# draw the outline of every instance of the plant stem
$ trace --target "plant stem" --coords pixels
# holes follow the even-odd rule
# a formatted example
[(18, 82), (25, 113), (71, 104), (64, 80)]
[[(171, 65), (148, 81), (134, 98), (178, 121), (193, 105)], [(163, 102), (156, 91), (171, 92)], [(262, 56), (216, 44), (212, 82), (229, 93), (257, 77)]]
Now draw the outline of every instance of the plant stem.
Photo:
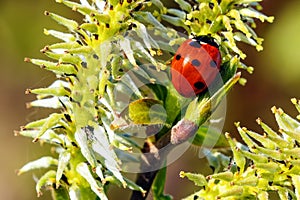
[[(143, 173), (139, 173), (136, 180), (136, 184), (140, 186), (146, 191), (145, 195), (138, 191), (133, 191), (130, 200), (144, 200), (146, 199), (156, 175), (160, 168), (162, 168), (167, 154), (175, 146), (171, 145), (170, 141), (171, 131), (167, 132), (164, 136), (154, 143), (146, 142), (145, 143), (143, 148), (142, 151), (145, 155), (141, 164), (141, 171), (145, 171)], [(153, 169), (158, 169), (153, 171), (152, 172)]]

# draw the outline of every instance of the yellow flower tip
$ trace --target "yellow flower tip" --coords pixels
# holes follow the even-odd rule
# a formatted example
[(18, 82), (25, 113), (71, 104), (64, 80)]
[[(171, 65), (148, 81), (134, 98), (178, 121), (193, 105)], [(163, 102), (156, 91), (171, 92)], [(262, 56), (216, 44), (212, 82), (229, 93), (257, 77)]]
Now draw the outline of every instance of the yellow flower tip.
[(26, 103), (25, 105), (27, 109), (31, 108), (31, 106), (32, 108), (31, 103)]
[(238, 72), (236, 73), (234, 78), (235, 78), (239, 79), (241, 76), (241, 72)]
[(238, 153), (241, 149), (239, 147), (235, 146), (234, 150), (235, 149)]
[(31, 59), (26, 57), (25, 59), (24, 57), (24, 61), (27, 62), (31, 62)]
[(242, 130), (246, 132), (247, 130), (247, 128), (246, 127), (242, 127)]
[(155, 56), (157, 53), (155, 50), (149, 49), (151, 56)]
[(45, 11), (44, 14), (44, 15), (49, 16), (50, 14), (50, 12), (49, 11)]
[(37, 195), (38, 198), (42, 196), (43, 194), (40, 190), (39, 192), (38, 190)]
[(74, 12), (78, 11), (78, 8), (75, 6), (73, 6), (72, 9), (72, 11), (76, 11)]
[(106, 184), (107, 180), (103, 179), (101, 182), (103, 185)]
[(246, 58), (246, 54), (242, 53), (240, 53), (241, 60), (242, 58), (244, 60)]
[(18, 131), (14, 130), (14, 136), (19, 136), (20, 135), (20, 131)]
[(115, 130), (119, 128), (119, 127), (121, 127), (116, 124), (112, 123), (110, 126), (110, 129)]
[(142, 196), (145, 197), (146, 195), (146, 191), (142, 191)]
[(275, 114), (277, 110), (276, 106), (273, 106), (271, 109), (272, 113)]
[(208, 180), (212, 179), (212, 175), (207, 175), (209, 176), (206, 176), (207, 181)]
[(291, 101), (295, 106), (297, 103), (297, 99), (296, 98), (292, 98)]
[(43, 32), (44, 32), (45, 35), (49, 35), (49, 31), (48, 30), (44, 28)]
[(21, 170), (18, 169), (14, 172), (19, 176), (22, 174)]
[(162, 56), (163, 54), (162, 50), (160, 49), (159, 48), (156, 52), (156, 53), (158, 56)]
[(269, 136), (265, 133), (262, 134), (264, 138), (267, 138)]
[(256, 121), (260, 126), (262, 122), (261, 118), (257, 118)]
[(251, 67), (247, 67), (247, 71), (250, 75), (251, 74), (254, 72), (254, 68), (250, 66)]
[(225, 136), (227, 139), (231, 138), (230, 133), (226, 132), (225, 135)]
[(25, 92), (25, 94), (31, 94), (32, 90), (30, 89), (26, 89)]
[(45, 53), (50, 50), (49, 47), (50, 46), (45, 46), (44, 48), (40, 50), (41, 53)]
[(155, 84), (156, 80), (157, 79), (151, 78), (150, 77), (149, 81), (151, 84)]
[(256, 48), (257, 51), (262, 51), (263, 50), (263, 46), (261, 45), (257, 45)]
[(140, 69), (138, 65), (136, 64), (133, 66), (134, 70), (139, 70)]
[(247, 79), (243, 78), (240, 78), (238, 82), (239, 82), (240, 85), (245, 86), (247, 82)]
[(184, 178), (185, 176), (185, 172), (184, 171), (180, 171), (179, 176), (181, 177), (179, 178)]
[(63, 0), (56, 0), (57, 3), (63, 3)]
[(240, 127), (240, 122), (236, 122), (233, 124), (237, 127)]
[(280, 108), (278, 108), (277, 111), (278, 114), (280, 115), (284, 114), (284, 111)]
[(275, 18), (274, 16), (271, 16), (267, 18), (267, 20), (269, 23), (273, 23)]

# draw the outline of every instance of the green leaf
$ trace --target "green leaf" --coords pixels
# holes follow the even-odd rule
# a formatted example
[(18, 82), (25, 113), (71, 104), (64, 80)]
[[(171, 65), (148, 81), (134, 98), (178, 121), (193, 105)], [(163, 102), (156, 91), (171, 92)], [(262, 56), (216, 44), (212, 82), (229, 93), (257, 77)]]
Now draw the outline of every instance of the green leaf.
[(46, 186), (51, 186), (52, 188), (52, 186), (55, 182), (56, 171), (52, 170), (47, 172), (37, 181), (36, 187), (36, 191), (39, 198), (42, 194), (41, 189), (42, 191), (42, 188)]
[[(147, 193), (146, 192), (145, 190), (134, 182), (129, 179), (124, 177), (124, 179), (127, 185), (126, 188), (128, 188), (132, 190), (139, 191), (143, 194)], [(123, 185), (119, 180), (114, 177), (116, 176), (106, 176), (104, 181), (113, 183), (119, 186), (119, 187), (123, 187)]]
[(64, 151), (59, 154), (59, 156), (58, 163), (56, 177), (56, 187), (59, 187), (59, 182), (67, 166), (68, 165), (71, 158), (71, 156), (70, 152), (66, 151)]
[(175, 2), (179, 4), (180, 8), (185, 11), (187, 11), (187, 13), (190, 13), (192, 11), (192, 7), (187, 1), (181, 0), (175, 0)]
[(222, 100), (223, 98), (233, 86), (240, 78), (241, 75), (242, 74), (238, 73), (230, 79), (216, 92), (215, 92), (211, 98), (207, 98), (208, 94), (206, 93), (204, 97), (197, 99), (197, 98), (190, 103), (186, 111), (184, 118), (194, 122), (199, 126), (203, 124), (217, 107)]
[(240, 149), (241, 148), (237, 148), (237, 141), (232, 139), (229, 135), (229, 133), (228, 133), (225, 135), (229, 143), (233, 153), (234, 160), (236, 164), (239, 168), (241, 173), (243, 173), (245, 169), (246, 165), (246, 159), (244, 155), (242, 153)]
[(107, 196), (106, 195), (102, 186), (96, 181), (91, 173), (91, 172), (87, 164), (85, 163), (81, 163), (77, 165), (76, 169), (79, 174), (86, 179), (86, 180), (90, 185), (91, 188), (96, 195), (102, 200), (108, 200)]
[(230, 157), (223, 154), (217, 151), (215, 152), (210, 151), (212, 150), (206, 149), (205, 148), (202, 150), (206, 157), (208, 162), (211, 168), (213, 168), (215, 174), (219, 172), (229, 165), (230, 161)]
[(284, 113), (282, 109), (276, 109), (276, 107), (274, 107), (273, 106), (272, 111), (275, 115), (275, 117), (280, 129), (293, 133), (295, 138), (299, 139), (300, 135), (300, 129), (299, 131), (300, 124), (299, 122), (291, 117), (285, 113)]
[(71, 198), (69, 197), (67, 189), (64, 187), (59, 187), (59, 188), (51, 190), (52, 199), (55, 200), (67, 200)]
[(143, 99), (137, 100), (129, 104), (129, 116), (133, 123), (138, 124), (165, 124), (167, 117), (167, 115), (161, 101), (157, 101), (159, 100), (144, 98), (146, 99)]
[(164, 188), (166, 180), (166, 175), (167, 169), (168, 168), (164, 167), (163, 168), (159, 170), (156, 176), (152, 185), (153, 199), (156, 200), (170, 200), (173, 198), (169, 195), (164, 194)]
[(50, 35), (54, 37), (64, 41), (65, 42), (74, 42), (76, 39), (74, 35), (69, 33), (66, 33), (54, 30), (50, 30), (44, 29), (44, 34), (46, 35)]
[(41, 137), (44, 133), (58, 124), (59, 124), (59, 123), (63, 118), (64, 120), (64, 116), (63, 114), (53, 113), (54, 114), (50, 114), (50, 115), (45, 122), (41, 127), (39, 131), (39, 134), (37, 136), (33, 141), (34, 142), (38, 141), (39, 137)]
[(76, 142), (77, 142), (80, 148), (82, 154), (91, 165), (93, 169), (94, 168), (96, 167), (96, 161), (95, 156), (90, 146), (89, 147), (88, 137), (86, 131), (84, 130), (88, 128), (81, 128), (83, 129), (76, 130), (75, 135)]
[(269, 17), (267, 17), (267, 16), (252, 8), (244, 8), (240, 10), (239, 9), (240, 14), (244, 16), (256, 18), (263, 22), (266, 20), (267, 22), (272, 23), (274, 21), (274, 17), (273, 16)]
[(66, 27), (71, 31), (76, 31), (78, 27), (78, 23), (76, 21), (69, 19), (63, 17), (56, 14), (52, 13), (46, 11), (45, 14), (45, 15), (49, 16), (60, 24)]
[(226, 181), (228, 182), (233, 180), (234, 176), (234, 174), (232, 172), (228, 171), (224, 172), (223, 172), (216, 174), (210, 175), (210, 178), (213, 178), (217, 180), (221, 180)]
[(110, 143), (108, 139), (104, 128), (100, 126), (99, 126), (93, 129), (89, 128), (88, 133), (89, 135), (89, 142), (87, 143), (91, 143), (92, 149), (94, 152), (101, 156), (100, 160), (101, 159), (104, 159), (103, 164), (108, 170), (112, 172), (115, 177), (122, 183), (124, 188), (126, 187), (126, 183), (124, 180), (123, 176), (120, 171), (119, 162), (118, 158), (114, 151), (111, 147)]
[(160, 16), (162, 17), (161, 18), (167, 22), (173, 25), (177, 26), (182, 27), (187, 30), (188, 30), (188, 28), (185, 24), (183, 20), (184, 19), (182, 19), (178, 17), (171, 16), (169, 15), (164, 14)]
[(35, 160), (30, 162), (25, 165), (20, 169), (18, 171), (18, 175), (20, 175), (31, 170), (39, 169), (44, 168), (48, 168), (52, 166), (56, 166), (58, 164), (58, 160), (52, 157), (48, 156)]
[(181, 171), (180, 173), (180, 177), (182, 178), (186, 177), (190, 180), (194, 182), (196, 186), (206, 186), (208, 184), (206, 178), (201, 174), (197, 174)]
[(184, 19), (186, 17), (186, 13), (183, 11), (176, 9), (171, 8), (167, 10), (168, 13), (177, 17)]
[(213, 146), (217, 148), (218, 147), (229, 147), (229, 145), (226, 139), (224, 134), (222, 134), (220, 130), (209, 126), (203, 125), (201, 126), (200, 126), (195, 136), (192, 141), (193, 144), (197, 146), (211, 147)]
[(149, 22), (152, 26), (157, 28), (165, 32), (167, 32), (167, 28), (158, 21), (152, 14), (153, 13), (147, 12), (135, 12), (133, 15), (136, 19), (144, 24), (149, 24)]

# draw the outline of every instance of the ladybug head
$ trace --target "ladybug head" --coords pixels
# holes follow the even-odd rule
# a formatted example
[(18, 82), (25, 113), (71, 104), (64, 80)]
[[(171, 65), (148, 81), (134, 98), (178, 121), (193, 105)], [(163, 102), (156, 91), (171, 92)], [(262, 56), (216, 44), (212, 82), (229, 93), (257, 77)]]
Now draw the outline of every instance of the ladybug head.
[(206, 43), (217, 48), (219, 48), (219, 45), (218, 45), (213, 37), (206, 35), (200, 35), (202, 36), (198, 36), (194, 38), (197, 42), (202, 43)]

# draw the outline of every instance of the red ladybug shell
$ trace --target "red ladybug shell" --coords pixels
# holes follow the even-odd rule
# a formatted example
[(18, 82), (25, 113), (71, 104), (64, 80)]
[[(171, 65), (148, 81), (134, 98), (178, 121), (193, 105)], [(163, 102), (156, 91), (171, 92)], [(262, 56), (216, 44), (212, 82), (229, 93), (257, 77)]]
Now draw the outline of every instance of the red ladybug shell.
[(172, 61), (171, 70), (172, 82), (175, 88), (182, 96), (187, 97), (191, 97), (196, 95), (207, 89), (207, 88), (214, 80), (220, 69), (221, 61), (221, 55), (218, 46), (211, 37), (207, 36), (200, 36), (193, 39), (189, 39), (184, 42), (178, 49)]

